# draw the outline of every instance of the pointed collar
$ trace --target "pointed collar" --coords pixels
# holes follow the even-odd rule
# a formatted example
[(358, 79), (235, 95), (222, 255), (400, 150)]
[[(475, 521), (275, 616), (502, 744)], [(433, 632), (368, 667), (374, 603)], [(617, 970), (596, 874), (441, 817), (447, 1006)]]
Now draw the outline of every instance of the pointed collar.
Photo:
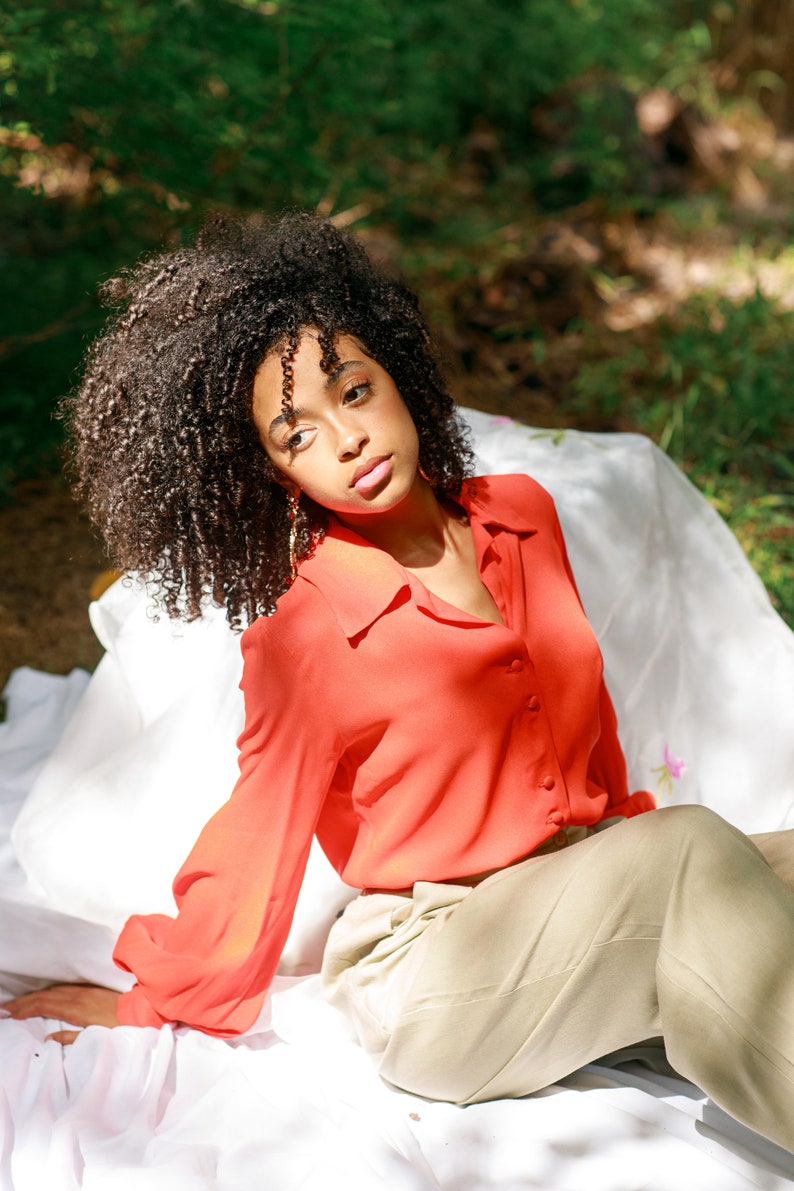
[(527, 476), (492, 475), (472, 478), (465, 481), (458, 501), (467, 511), (472, 521), (487, 526), (496, 526), (513, 532), (531, 534), (537, 532), (536, 520), (527, 506), (526, 492)]
[[(297, 582), (306, 581), (319, 590), (327, 600), (344, 634), (350, 639), (364, 631), (388, 609), (402, 590), (411, 588), (409, 574), (394, 558), (332, 518), (328, 529), (315, 554), (300, 565)], [(468, 514), (476, 535), (477, 525), (528, 534), (536, 532), (535, 524), (515, 492), (509, 477), (491, 476), (466, 480), (457, 501)]]

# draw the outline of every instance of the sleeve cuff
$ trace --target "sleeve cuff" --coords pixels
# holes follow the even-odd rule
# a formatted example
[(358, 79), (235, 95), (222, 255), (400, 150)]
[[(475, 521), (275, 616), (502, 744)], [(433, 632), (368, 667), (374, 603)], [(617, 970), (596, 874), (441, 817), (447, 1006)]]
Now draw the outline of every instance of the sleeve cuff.
[(159, 1028), (167, 1024), (172, 1024), (168, 1020), (156, 1012), (141, 990), (139, 985), (135, 985), (131, 990), (121, 994), (118, 1003), (117, 1014), (119, 1021), (122, 1025), (128, 1025)]
[(608, 811), (610, 815), (621, 815), (628, 818), (657, 809), (656, 797), (649, 791), (641, 790), (633, 793), (625, 800), (619, 804), (609, 806)]

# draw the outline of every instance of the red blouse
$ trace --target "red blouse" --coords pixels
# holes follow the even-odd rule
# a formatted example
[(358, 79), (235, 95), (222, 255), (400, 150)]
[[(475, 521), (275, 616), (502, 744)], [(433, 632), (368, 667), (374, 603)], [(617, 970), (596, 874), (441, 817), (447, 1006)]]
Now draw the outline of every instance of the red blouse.
[(470, 515), (481, 578), (498, 606), (505, 625), (482, 621), (433, 595), (390, 556), (335, 522), (271, 617), (257, 620), (242, 636), (246, 721), (240, 740), (240, 776), (230, 799), (206, 825), (173, 885), (179, 916), (135, 916), (125, 925), (114, 953), (117, 964), (135, 974), (139, 983), (120, 998), (119, 1017), (124, 1024), (156, 1025), (177, 1021), (223, 1036), (244, 1032), (258, 1015), (287, 937), (314, 832), (343, 880), (354, 887), (403, 888), (419, 880), (454, 879), (506, 865), (530, 852), (566, 824), (592, 825), (613, 814), (632, 816), (655, 806), (648, 791), (629, 796), (614, 712), (602, 678), (602, 657), (576, 592), (552, 498), (527, 476), (497, 476), (467, 481), (459, 501)]

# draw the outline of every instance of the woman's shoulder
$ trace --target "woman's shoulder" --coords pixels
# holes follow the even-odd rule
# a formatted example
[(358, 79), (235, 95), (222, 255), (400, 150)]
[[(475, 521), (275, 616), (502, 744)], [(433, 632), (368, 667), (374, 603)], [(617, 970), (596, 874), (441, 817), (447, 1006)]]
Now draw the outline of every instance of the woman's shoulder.
[(244, 658), (254, 652), (260, 653), (266, 651), (302, 654), (314, 647), (323, 647), (326, 652), (334, 632), (335, 622), (326, 601), (312, 584), (302, 580), (300, 575), (279, 599), (273, 614), (258, 616), (244, 631), (240, 640)]
[(529, 528), (528, 521), (556, 519), (554, 501), (549, 492), (539, 483), (526, 473), (511, 473), (476, 476), (465, 480), (461, 495), (469, 503), (477, 506), (485, 516), (498, 519), (513, 528)]

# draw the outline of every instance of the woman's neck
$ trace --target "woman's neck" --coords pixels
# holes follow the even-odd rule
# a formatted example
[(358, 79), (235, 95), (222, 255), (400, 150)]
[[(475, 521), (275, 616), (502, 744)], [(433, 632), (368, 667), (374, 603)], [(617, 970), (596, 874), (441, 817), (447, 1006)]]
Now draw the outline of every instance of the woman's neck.
[(480, 577), (473, 534), (467, 515), (451, 502), (445, 504), (438, 501), (427, 483), (423, 480), (420, 486), (415, 485), (408, 497), (394, 509), (370, 518), (344, 518), (343, 523), (371, 543), (386, 551), (433, 594), (452, 606), (482, 621), (504, 624), (501, 611)]
[(419, 476), (418, 481), (405, 499), (395, 508), (370, 517), (350, 517), (340, 518), (344, 524), (372, 544), (382, 549), (407, 568), (420, 568), (432, 566), (440, 561), (453, 544), (453, 535), (449, 529), (454, 520), (450, 513), (437, 499), (430, 485)]

